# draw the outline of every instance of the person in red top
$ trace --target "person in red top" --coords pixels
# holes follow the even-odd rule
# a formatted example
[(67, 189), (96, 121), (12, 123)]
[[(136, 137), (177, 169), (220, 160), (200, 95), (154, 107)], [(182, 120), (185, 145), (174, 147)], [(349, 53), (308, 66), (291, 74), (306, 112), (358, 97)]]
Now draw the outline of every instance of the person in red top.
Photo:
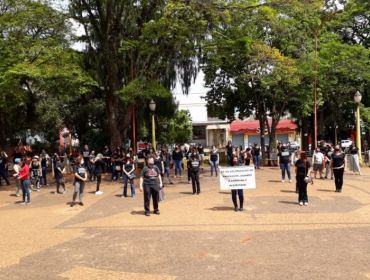
[(30, 192), (29, 188), (30, 184), (30, 169), (26, 159), (25, 158), (22, 162), (21, 167), (18, 178), (20, 180), (22, 191), (23, 196), (23, 200), (22, 204), (29, 204), (31, 203), (30, 198)]

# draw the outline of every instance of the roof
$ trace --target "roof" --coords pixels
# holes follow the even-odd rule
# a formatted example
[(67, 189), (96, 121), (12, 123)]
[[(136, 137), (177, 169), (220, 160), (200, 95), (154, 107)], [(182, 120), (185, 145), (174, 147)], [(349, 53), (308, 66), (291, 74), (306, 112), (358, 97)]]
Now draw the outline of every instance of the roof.
[[(230, 132), (233, 133), (259, 133), (260, 129), (259, 120), (247, 121), (236, 120), (231, 123), (230, 128)], [(287, 119), (282, 119), (284, 120), (280, 120), (278, 124), (276, 129), (278, 133), (281, 132), (292, 132), (296, 130), (297, 130), (298, 126), (297, 125), (294, 121)], [(271, 124), (271, 120), (269, 120), (270, 125)]]

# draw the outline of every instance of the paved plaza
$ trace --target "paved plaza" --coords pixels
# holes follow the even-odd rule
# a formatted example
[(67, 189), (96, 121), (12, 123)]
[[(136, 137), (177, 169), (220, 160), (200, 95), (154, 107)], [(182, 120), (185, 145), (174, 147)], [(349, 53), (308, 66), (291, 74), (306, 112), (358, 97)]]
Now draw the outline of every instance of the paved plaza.
[(229, 192), (220, 192), (218, 180), (207, 172), (201, 178), (202, 193), (198, 196), (192, 196), (191, 186), (184, 177), (175, 184), (166, 186), (166, 200), (160, 204), (161, 215), (144, 216), (142, 192), (134, 199), (121, 197), (121, 184), (103, 181), (102, 189), (105, 193), (99, 197), (94, 194), (96, 184), (88, 183), (85, 198), (85, 206), (68, 207), (72, 194), (71, 180), (67, 185), (69, 192), (63, 195), (55, 195), (53, 185), (31, 194), (32, 204), (25, 206), (17, 204), (22, 199), (15, 197), (13, 188), (2, 186), (0, 193), (0, 279), (78, 279), (82, 280), (109, 279), (141, 280), (146, 279), (200, 279), (370, 279), (370, 169), (364, 170), (362, 176), (345, 173), (345, 182), (342, 193), (336, 193), (333, 180), (316, 180), (314, 185), (309, 187), (309, 206), (298, 206), (294, 183), (281, 183), (278, 168), (265, 168), (257, 171), (257, 189), (245, 191), (245, 212), (234, 212)]

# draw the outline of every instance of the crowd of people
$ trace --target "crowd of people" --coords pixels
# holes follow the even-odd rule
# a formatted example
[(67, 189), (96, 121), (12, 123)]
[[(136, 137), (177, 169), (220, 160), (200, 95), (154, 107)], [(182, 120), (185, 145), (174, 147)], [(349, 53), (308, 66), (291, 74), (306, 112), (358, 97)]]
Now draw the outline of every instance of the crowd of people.
[[(133, 149), (118, 147), (112, 151), (107, 145), (100, 154), (91, 149), (85, 144), (81, 151), (75, 150), (67, 156), (66, 151), (61, 150), (50, 156), (43, 150), (39, 153), (35, 153), (30, 150), (21, 152), (16, 148), (13, 154), (13, 172), (16, 188), (16, 197), (22, 192), (22, 205), (31, 203), (31, 192), (38, 191), (44, 186), (48, 185), (48, 170), (51, 170), (55, 180), (56, 194), (63, 194), (67, 191), (65, 178), (68, 168), (73, 175), (73, 193), (71, 207), (77, 204), (83, 206), (85, 182), (96, 182), (96, 195), (104, 194), (101, 187), (103, 174), (108, 174), (111, 181), (122, 180), (122, 197), (128, 197), (128, 187), (132, 198), (136, 197), (136, 188), (135, 183), (140, 160), (138, 154), (134, 154)], [(165, 147), (157, 151), (148, 145), (140, 153), (142, 159), (141, 174), (138, 187), (140, 191), (144, 191), (144, 203), (145, 215), (150, 216), (150, 200), (152, 200), (155, 214), (159, 214), (158, 202), (164, 199), (163, 183), (173, 184), (173, 179), (182, 178), (184, 170), (187, 170), (187, 180), (192, 187), (192, 193), (200, 196), (201, 190), (200, 174), (204, 172), (205, 150), (202, 145), (177, 145), (171, 150)], [(310, 161), (305, 152), (298, 149), (292, 150), (288, 145), (279, 143), (278, 147), (277, 162), (281, 170), (281, 180), (284, 184), (287, 176), (290, 184), (292, 181), (291, 166), (295, 167), (296, 183), (296, 189), (299, 205), (308, 205), (307, 185), (313, 183), (313, 179), (335, 179), (336, 192), (342, 191), (346, 157), (340, 146), (325, 144), (315, 150)], [(225, 147), (226, 162), (228, 166), (248, 166), (253, 163), (255, 169), (260, 169), (261, 163), (261, 148), (256, 144), (245, 149), (233, 146), (230, 140)], [(220, 153), (214, 145), (209, 151), (208, 158), (211, 176), (218, 176), (218, 168), (220, 160)], [(9, 167), (11, 160), (3, 150), (0, 155), (0, 186), (3, 179), (9, 186)], [(243, 189), (231, 190), (231, 196), (235, 211), (243, 211), (244, 201)], [(349, 148), (352, 170), (360, 173), (356, 146)], [(171, 176), (170, 168), (174, 168), (174, 176)]]

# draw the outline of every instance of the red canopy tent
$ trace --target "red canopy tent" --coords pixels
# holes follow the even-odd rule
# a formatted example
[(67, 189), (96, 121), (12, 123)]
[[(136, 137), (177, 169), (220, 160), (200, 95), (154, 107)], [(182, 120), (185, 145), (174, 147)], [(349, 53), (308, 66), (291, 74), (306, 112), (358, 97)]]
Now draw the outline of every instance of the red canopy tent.
[[(260, 129), (259, 121), (246, 121), (236, 120), (231, 123), (230, 128), (230, 132), (233, 133), (259, 133)], [(292, 132), (296, 131), (298, 127), (296, 123), (294, 121), (286, 119), (282, 119), (284, 120), (280, 120), (278, 124), (276, 129), (277, 133), (286, 132)], [(271, 125), (271, 120), (270, 123)]]

